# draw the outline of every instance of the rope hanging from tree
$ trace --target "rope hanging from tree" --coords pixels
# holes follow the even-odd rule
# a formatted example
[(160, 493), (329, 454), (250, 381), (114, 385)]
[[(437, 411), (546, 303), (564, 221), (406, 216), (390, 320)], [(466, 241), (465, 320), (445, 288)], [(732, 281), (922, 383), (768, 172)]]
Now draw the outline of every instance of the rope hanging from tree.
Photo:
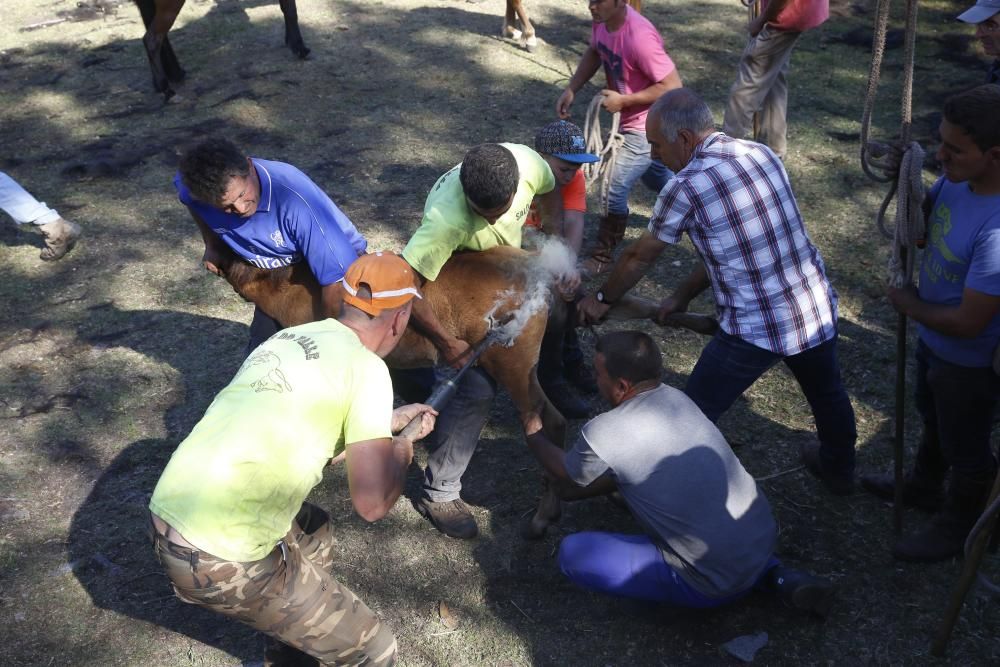
[(612, 114), (611, 125), (606, 142), (601, 127), (600, 117), (604, 95), (599, 93), (591, 100), (586, 113), (584, 132), (586, 143), (586, 151), (598, 156), (600, 160), (594, 163), (587, 164), (583, 167), (588, 187), (599, 181), (599, 190), (600, 214), (605, 217), (608, 213), (608, 195), (610, 187), (610, 177), (617, 159), (617, 154), (624, 141), (624, 136), (619, 132), (620, 112)]
[[(917, 0), (906, 0), (906, 22), (904, 46), (904, 74), (901, 113), (900, 139), (897, 144), (870, 140), (871, 123), (884, 53), (891, 0), (878, 0), (872, 50), (872, 59), (861, 126), (861, 165), (864, 172), (872, 180), (891, 183), (890, 188), (880, 206), (876, 221), (877, 227), (884, 236), (894, 240), (892, 253), (889, 263), (889, 281), (895, 288), (911, 284), (915, 263), (916, 249), (924, 237), (924, 222), (921, 205), (925, 196), (921, 173), (925, 153), (918, 143), (910, 140), (912, 121), (912, 96), (917, 17)], [(885, 218), (889, 205), (895, 196), (897, 203), (894, 228), (890, 231), (886, 225)]]

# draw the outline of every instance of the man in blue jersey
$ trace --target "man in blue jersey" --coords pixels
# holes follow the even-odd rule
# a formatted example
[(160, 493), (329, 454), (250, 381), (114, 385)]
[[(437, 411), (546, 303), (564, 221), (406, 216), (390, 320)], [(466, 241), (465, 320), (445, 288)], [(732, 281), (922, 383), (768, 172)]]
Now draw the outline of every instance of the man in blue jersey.
[[(1000, 127), (995, 120), (1000, 103), (1000, 85), (986, 84), (947, 99), (940, 127), (941, 145), (937, 153), (944, 174), (927, 193), (927, 241), (917, 287), (890, 288), (888, 297), (896, 310), (917, 322), (919, 332), (915, 400), (923, 422), (923, 435), (912, 469), (904, 480), (903, 503), (936, 512), (923, 528), (899, 540), (892, 549), (898, 560), (929, 562), (946, 560), (961, 554), (967, 535), (984, 509), (998, 466), (990, 444), (1000, 384), (993, 365), (1000, 337)], [(895, 492), (893, 474), (863, 476), (861, 485), (880, 497), (891, 498)]]
[[(348, 218), (308, 176), (290, 164), (248, 157), (231, 142), (222, 138), (211, 138), (200, 143), (183, 156), (174, 183), (180, 200), (188, 209), (201, 231), (205, 244), (203, 260), (206, 269), (220, 276), (219, 258), (230, 251), (260, 269), (272, 272), (304, 260), (322, 287), (323, 302), (331, 316), (335, 314), (333, 307), (339, 301), (336, 286), (355, 259), (366, 252), (367, 243)], [(282, 327), (258, 308), (253, 316), (247, 354)]]

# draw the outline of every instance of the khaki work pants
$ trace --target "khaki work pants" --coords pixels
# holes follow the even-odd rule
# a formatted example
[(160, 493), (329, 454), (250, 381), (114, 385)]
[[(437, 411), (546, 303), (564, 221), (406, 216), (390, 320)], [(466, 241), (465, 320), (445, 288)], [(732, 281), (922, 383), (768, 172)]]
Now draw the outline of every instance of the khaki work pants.
[(724, 132), (735, 138), (745, 138), (752, 129), (753, 114), (759, 111), (759, 132), (757, 140), (771, 148), (780, 158), (784, 158), (787, 148), (787, 75), (792, 50), (799, 36), (799, 32), (775, 30), (766, 25), (757, 36), (750, 38), (740, 60), (736, 81), (731, 88), (724, 119)]

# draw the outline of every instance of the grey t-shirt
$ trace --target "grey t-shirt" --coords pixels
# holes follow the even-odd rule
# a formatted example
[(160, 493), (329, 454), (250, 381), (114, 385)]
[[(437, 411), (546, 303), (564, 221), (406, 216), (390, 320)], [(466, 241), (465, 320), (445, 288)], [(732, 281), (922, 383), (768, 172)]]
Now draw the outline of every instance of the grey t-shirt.
[(776, 540), (776, 526), (768, 502), (730, 448), (721, 433), (683, 392), (663, 385), (641, 393), (587, 423), (574, 447), (566, 455), (566, 470), (577, 484), (588, 485), (605, 473), (613, 474), (623, 497), (635, 517), (660, 548), (666, 561), (692, 587), (709, 597), (722, 597), (746, 590), (756, 582), (772, 554)]

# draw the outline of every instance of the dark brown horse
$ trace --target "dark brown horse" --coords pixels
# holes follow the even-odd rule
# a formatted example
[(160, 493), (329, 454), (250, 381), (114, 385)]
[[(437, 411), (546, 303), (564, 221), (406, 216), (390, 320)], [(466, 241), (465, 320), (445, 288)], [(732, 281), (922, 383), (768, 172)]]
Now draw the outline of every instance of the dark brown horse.
[[(168, 38), (168, 34), (186, 0), (134, 0), (139, 8), (146, 30), (143, 41), (150, 64), (154, 87), (157, 92), (163, 93), (165, 100), (169, 100), (175, 93), (170, 84), (181, 82), (185, 76), (185, 71), (180, 65)], [(305, 46), (299, 28), (295, 0), (279, 0), (279, 4), (285, 20), (285, 44), (300, 58), (305, 58), (310, 50)]]

